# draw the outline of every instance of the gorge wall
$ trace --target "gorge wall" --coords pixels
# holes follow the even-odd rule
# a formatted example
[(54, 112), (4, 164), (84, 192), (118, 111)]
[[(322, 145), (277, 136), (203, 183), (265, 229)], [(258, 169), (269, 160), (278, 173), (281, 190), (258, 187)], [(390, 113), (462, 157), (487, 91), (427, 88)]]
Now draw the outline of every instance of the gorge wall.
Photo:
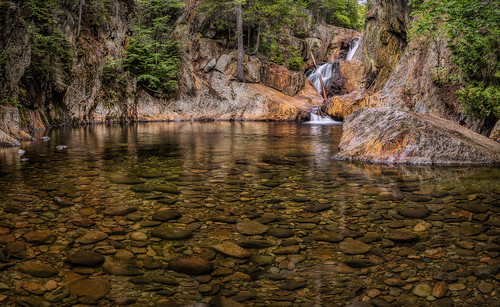
[[(0, 69), (0, 95), (4, 103), (0, 105), (0, 119), (4, 119), (0, 127), (0, 142), (16, 144), (9, 136), (17, 140), (30, 139), (25, 132), (38, 130), (50, 125), (129, 121), (191, 120), (293, 120), (303, 117), (310, 106), (322, 104), (321, 96), (307, 83), (303, 74), (269, 62), (265, 56), (248, 52), (245, 58), (245, 72), (248, 82), (236, 82), (233, 77), (236, 71), (236, 56), (234, 45), (229, 39), (218, 34), (213, 21), (196, 11), (197, 1), (184, 1), (184, 7), (176, 14), (173, 35), (179, 42), (180, 47), (179, 80), (175, 97), (168, 99), (162, 98), (138, 86), (136, 80), (119, 68), (117, 73), (123, 76), (118, 83), (106, 84), (106, 68), (124, 57), (124, 51), (130, 43), (131, 28), (134, 11), (134, 1), (126, 0), (111, 1), (112, 11), (111, 15), (96, 22), (95, 8), (85, 4), (80, 19), (78, 1), (66, 1), (61, 4), (64, 9), (58, 14), (56, 25), (71, 51), (69, 64), (65, 67), (50, 64), (50, 54), (48, 66), (42, 71), (35, 70), (32, 64), (34, 47), (29, 23), (23, 17), (23, 1), (1, 1), (0, 23), (4, 29), (0, 36), (5, 45), (0, 47), (0, 53), (5, 56)], [(348, 48), (351, 37), (360, 36), (358, 32), (320, 23), (313, 26), (309, 24), (303, 25), (306, 36), (296, 37), (291, 29), (286, 29), (279, 44), (286, 54), (291, 46), (303, 57), (307, 66), (312, 66), (311, 51), (319, 62), (332, 61)]]
[(332, 110), (345, 116), (351, 113), (341, 111), (346, 109), (352, 112), (358, 107), (389, 107), (412, 112), (430, 114), (453, 121), (474, 131), (500, 141), (498, 130), (500, 126), (498, 119), (492, 120), (468, 118), (462, 110), (461, 105), (454, 93), (462, 85), (458, 84), (453, 85), (445, 82), (447, 76), (454, 73), (456, 69), (451, 61), (451, 52), (447, 47), (446, 38), (438, 36), (434, 37), (407, 39), (411, 20), (409, 16), (411, 8), (406, 0), (374, 0), (366, 18), (365, 29), (360, 47), (354, 59), (365, 64), (364, 90), (360, 90), (356, 97), (367, 97), (354, 101), (345, 97), (333, 99), (345, 101), (348, 105), (326, 106)]

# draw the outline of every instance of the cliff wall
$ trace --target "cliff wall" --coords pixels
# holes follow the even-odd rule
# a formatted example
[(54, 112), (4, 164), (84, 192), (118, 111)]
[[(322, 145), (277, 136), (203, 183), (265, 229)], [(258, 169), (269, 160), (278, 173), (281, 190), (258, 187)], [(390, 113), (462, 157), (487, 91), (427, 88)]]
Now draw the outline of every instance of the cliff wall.
[[(33, 34), (29, 32), (30, 24), (24, 17), (22, 1), (3, 1), (0, 22), (5, 29), (0, 36), (6, 44), (0, 47), (0, 53), (7, 55), (6, 60), (1, 64), (0, 93), (4, 103), (0, 114), (16, 114), (7, 118), (14, 118), (16, 128), (8, 129), (0, 125), (5, 134), (21, 140), (12, 130), (35, 131), (54, 124), (74, 124), (123, 121), (194, 120), (294, 120), (302, 117), (309, 107), (323, 103), (321, 97), (306, 81), (302, 72), (295, 72), (269, 62), (265, 56), (247, 53), (245, 57), (245, 73), (248, 83), (235, 82), (236, 58), (234, 45), (229, 39), (217, 35), (214, 22), (196, 11), (197, 1), (185, 1), (184, 8), (176, 14), (173, 36), (179, 41), (181, 58), (179, 65), (179, 79), (176, 95), (168, 100), (138, 86), (136, 80), (120, 68), (116, 68), (121, 82), (108, 84), (105, 78), (106, 70), (114, 63), (122, 60), (129, 41), (134, 13), (134, 1), (126, 0), (111, 1), (111, 15), (96, 21), (96, 9), (84, 3), (80, 18), (78, 1), (71, 1), (62, 3), (64, 8), (57, 17), (56, 25), (71, 52), (68, 67), (53, 66), (38, 72), (32, 64), (33, 56)], [(284, 29), (287, 35), (283, 35), (279, 45), (285, 53), (293, 46), (304, 59), (306, 67), (312, 66), (311, 51), (318, 62), (332, 61), (348, 48), (348, 44), (352, 37), (361, 36), (358, 32), (322, 24), (312, 26), (308, 23), (305, 27), (306, 37), (296, 38), (291, 29)]]

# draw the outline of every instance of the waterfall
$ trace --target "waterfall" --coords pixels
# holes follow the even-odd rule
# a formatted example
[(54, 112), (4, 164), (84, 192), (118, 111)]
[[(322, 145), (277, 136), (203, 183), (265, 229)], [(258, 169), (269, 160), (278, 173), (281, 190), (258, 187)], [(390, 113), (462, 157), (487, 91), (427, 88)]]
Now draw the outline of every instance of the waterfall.
[(318, 69), (313, 70), (307, 77), (312, 82), (319, 93), (323, 93), (320, 79), (320, 75), (322, 77), (325, 87), (328, 91), (328, 89), (331, 84), (331, 80), (335, 75), (337, 71), (338, 63), (324, 63), (319, 66)]
[[(332, 81), (338, 72), (338, 62), (332, 62), (330, 63), (324, 63), (319, 65), (317, 69), (312, 70), (309, 74), (306, 75), (308, 79), (312, 82), (317, 91), (321, 94), (323, 93), (323, 89), (321, 83), (322, 78), (325, 88), (325, 90), (328, 91), (332, 85)], [(313, 107), (310, 111), (310, 121), (307, 123), (314, 124), (342, 124), (342, 122), (339, 122), (332, 119), (322, 111), (320, 107)], [(360, 41), (362, 37), (357, 37), (352, 39), (349, 43), (349, 50), (347, 55), (346, 60), (352, 60), (359, 46)]]
[(306, 123), (311, 124), (342, 124), (342, 122), (336, 121), (331, 118), (327, 115), (321, 110), (321, 107), (312, 107), (310, 111), (310, 121)]
[(352, 60), (359, 46), (361, 39), (360, 37), (355, 37), (357, 38), (352, 39), (350, 43), (349, 44), (349, 50), (346, 60)]

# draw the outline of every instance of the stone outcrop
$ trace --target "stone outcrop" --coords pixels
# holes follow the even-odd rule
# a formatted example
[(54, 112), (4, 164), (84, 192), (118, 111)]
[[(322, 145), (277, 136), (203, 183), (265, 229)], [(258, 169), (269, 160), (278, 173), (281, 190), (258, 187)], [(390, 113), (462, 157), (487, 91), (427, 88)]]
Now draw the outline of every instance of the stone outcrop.
[(384, 107), (375, 109), (361, 108), (356, 111), (347, 118), (344, 124), (344, 130), (339, 147), (341, 151), (336, 155), (336, 159), (378, 163), (436, 164), (452, 165), (457, 164), (500, 164), (500, 144), (494, 141), (450, 121), (426, 114), (410, 113), (391, 108)]
[(335, 96), (329, 99), (323, 107), (322, 110), (327, 114), (332, 117), (339, 118), (345, 118), (356, 110), (362, 107), (374, 108), (379, 106), (379, 97), (378, 93), (375, 93), (368, 90), (363, 89), (359, 89), (349, 94), (339, 96)]
[(340, 61), (338, 66), (339, 72), (340, 77), (344, 80), (343, 85), (343, 91), (348, 94), (356, 90), (365, 88), (365, 78), (364, 78), (366, 70), (366, 65), (358, 60), (348, 60), (344, 61)]
[[(109, 61), (120, 63), (129, 40), (132, 8), (128, 2), (116, 1), (116, 10), (110, 18), (97, 27), (87, 18), (83, 18), (79, 35), (76, 30), (78, 23), (74, 16), (77, 6), (63, 4), (64, 10), (55, 22), (71, 46), (74, 56), (71, 69), (57, 68), (56, 77), (49, 76), (35, 83), (24, 77), (31, 64), (31, 42), (28, 25), (23, 22), (19, 5), (14, 1), (4, 1), (0, 15), (0, 24), (5, 25), (4, 31), (0, 35), (8, 44), (0, 48), (0, 52), (8, 49), (7, 62), (3, 65), (5, 78), (0, 80), (0, 96), (5, 97), (21, 97), (22, 111), (15, 121), (16, 129), (0, 128), (5, 134), (2, 138), (6, 143), (15, 144), (8, 136), (22, 140), (13, 130), (34, 132), (50, 125), (111, 122), (182, 120), (294, 120), (304, 117), (304, 112), (312, 106), (322, 105), (322, 98), (306, 83), (302, 72), (295, 72), (267, 61), (264, 56), (247, 54), (245, 58), (245, 76), (248, 83), (236, 82), (234, 78), (236, 70), (236, 56), (234, 44), (227, 35), (220, 35), (212, 21), (195, 10), (197, 1), (191, 1), (178, 13), (172, 36), (179, 41), (181, 56), (179, 67), (179, 81), (176, 95), (167, 100), (137, 86), (135, 79), (129, 76), (120, 68), (117, 72), (125, 75), (119, 84), (106, 84), (102, 76)], [(285, 62), (291, 54), (289, 46), (305, 59), (305, 67), (312, 67), (311, 51), (318, 62), (334, 61), (345, 53), (352, 37), (361, 36), (358, 32), (320, 23), (314, 25), (304, 20), (300, 25), (300, 34), (286, 28), (280, 43)], [(19, 91), (19, 84), (23, 86), (22, 95)]]
[(365, 29), (362, 40), (355, 58), (365, 63), (368, 67), (366, 84), (368, 89), (375, 91), (380, 90), (384, 85), (397, 65), (404, 52), (407, 42), (406, 35), (410, 20), (409, 17), (410, 8), (407, 0), (373, 0), (371, 8), (366, 17)]
[(305, 85), (305, 77), (303, 72), (291, 71), (284, 67), (273, 63), (269, 62), (262, 66), (261, 71), (260, 78), (263, 84), (267, 86), (278, 90), (290, 96), (295, 96)]

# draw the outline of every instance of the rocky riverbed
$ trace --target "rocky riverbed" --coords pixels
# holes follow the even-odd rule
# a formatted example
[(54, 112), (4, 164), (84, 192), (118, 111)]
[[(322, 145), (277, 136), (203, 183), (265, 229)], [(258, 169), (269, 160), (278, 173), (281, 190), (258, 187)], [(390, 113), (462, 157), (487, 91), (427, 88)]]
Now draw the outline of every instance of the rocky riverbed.
[[(164, 128), (151, 124), (149, 130), (103, 130), (94, 134), (82, 128), (65, 139), (69, 147), (61, 152), (51, 148), (63, 139), (58, 132), (38, 148), (25, 148), (28, 162), (3, 165), (0, 171), (0, 305), (12, 306), (299, 306), (492, 306), (500, 304), (498, 293), (500, 278), (500, 170), (496, 168), (402, 168), (349, 164), (332, 161), (327, 156), (338, 142), (340, 128), (261, 123), (236, 125), (227, 124), (197, 125), (187, 133), (185, 128)], [(302, 137), (290, 140), (291, 132)], [(331, 145), (331, 133), (338, 137)]]

